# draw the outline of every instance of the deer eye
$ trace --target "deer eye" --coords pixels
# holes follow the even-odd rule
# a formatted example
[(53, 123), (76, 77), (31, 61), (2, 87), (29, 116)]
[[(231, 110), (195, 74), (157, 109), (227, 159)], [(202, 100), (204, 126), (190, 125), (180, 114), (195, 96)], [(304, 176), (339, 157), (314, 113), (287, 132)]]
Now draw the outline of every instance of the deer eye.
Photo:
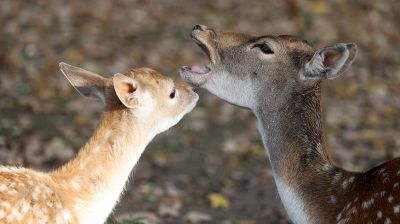
[(172, 92), (171, 92), (169, 96), (171, 100), (172, 99), (175, 98), (176, 94), (176, 89), (174, 88)]
[(265, 43), (260, 43), (262, 44), (257, 44), (253, 46), (253, 48), (257, 47), (258, 48), (265, 54), (274, 54), (274, 51), (271, 50), (269, 46)]

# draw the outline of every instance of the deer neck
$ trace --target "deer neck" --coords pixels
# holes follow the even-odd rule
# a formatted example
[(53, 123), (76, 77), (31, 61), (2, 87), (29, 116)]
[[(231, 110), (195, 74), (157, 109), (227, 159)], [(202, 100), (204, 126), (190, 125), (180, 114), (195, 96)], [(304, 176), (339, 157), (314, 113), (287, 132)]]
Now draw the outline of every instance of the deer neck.
[[(324, 145), (323, 139), (322, 120), (320, 102), (320, 83), (312, 89), (296, 94), (289, 96), (285, 102), (280, 104), (277, 99), (274, 107), (271, 106), (271, 102), (265, 102), (261, 101), (259, 105), (266, 105), (260, 107), (254, 111), (259, 121), (259, 128), (265, 148), (267, 149), (278, 191), (290, 218), (296, 223), (316, 223), (315, 219), (313, 215), (320, 213), (318, 221), (324, 220), (330, 222), (332, 216), (337, 210), (336, 206), (341, 201), (342, 196), (340, 191), (341, 187), (337, 188), (333, 180), (338, 177), (340, 178), (345, 175), (344, 171), (332, 165)], [(330, 202), (332, 207), (325, 209), (324, 205), (329, 204)]]
[(61, 187), (60, 191), (68, 191), (70, 196), (66, 203), (78, 210), (84, 215), (80, 219), (80, 223), (97, 223), (96, 220), (100, 223), (104, 222), (118, 200), (129, 177), (131, 171), (139, 159), (146, 146), (155, 135), (147, 128), (145, 123), (133, 117), (129, 110), (117, 109), (108, 109), (104, 114), (101, 122), (94, 134), (85, 146), (81, 149), (76, 158), (64, 166), (52, 173), (52, 177)]
[(322, 132), (322, 122), (320, 104), (320, 90), (318, 86), (316, 89), (309, 90), (299, 94), (293, 94), (283, 103), (278, 102), (272, 107), (270, 102), (261, 102), (263, 106), (259, 107), (255, 113), (259, 121), (259, 129), (262, 135), (264, 143), (268, 151), (272, 167), (275, 173), (281, 175), (294, 173), (292, 171), (303, 170), (329, 168), (330, 164), (327, 154), (323, 145)]

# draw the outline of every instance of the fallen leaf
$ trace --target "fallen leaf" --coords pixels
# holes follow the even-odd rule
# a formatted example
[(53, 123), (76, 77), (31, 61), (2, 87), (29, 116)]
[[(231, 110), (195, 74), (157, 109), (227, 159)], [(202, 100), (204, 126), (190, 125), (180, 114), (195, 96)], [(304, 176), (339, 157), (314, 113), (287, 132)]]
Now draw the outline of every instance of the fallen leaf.
[(208, 214), (203, 213), (195, 211), (191, 211), (187, 213), (186, 213), (183, 219), (184, 221), (185, 222), (193, 224), (203, 223), (206, 222), (210, 222), (212, 217)]
[(217, 193), (212, 193), (208, 195), (208, 198), (211, 204), (211, 207), (214, 208), (225, 208), (229, 207), (230, 204), (228, 199), (222, 195)]

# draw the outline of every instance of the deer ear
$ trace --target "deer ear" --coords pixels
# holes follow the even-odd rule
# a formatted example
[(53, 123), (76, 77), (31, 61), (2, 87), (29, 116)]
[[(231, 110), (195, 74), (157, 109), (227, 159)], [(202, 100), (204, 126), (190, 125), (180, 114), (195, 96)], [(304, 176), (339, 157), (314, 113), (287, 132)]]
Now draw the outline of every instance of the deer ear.
[(59, 64), (61, 70), (64, 75), (75, 89), (82, 95), (94, 99), (100, 99), (105, 104), (105, 93), (104, 95), (105, 78), (99, 75), (89, 71), (73, 66), (63, 62)]
[(354, 60), (356, 55), (356, 45), (352, 43), (339, 43), (334, 45), (318, 49), (311, 59), (304, 66), (301, 72), (301, 77), (305, 80), (314, 80), (323, 78), (332, 79), (339, 77), (343, 72), (347, 70)]
[(122, 104), (129, 108), (134, 109), (132, 108), (137, 108), (139, 104), (138, 91), (138, 82), (134, 79), (120, 73), (118, 73), (113, 76), (113, 83), (116, 94)]

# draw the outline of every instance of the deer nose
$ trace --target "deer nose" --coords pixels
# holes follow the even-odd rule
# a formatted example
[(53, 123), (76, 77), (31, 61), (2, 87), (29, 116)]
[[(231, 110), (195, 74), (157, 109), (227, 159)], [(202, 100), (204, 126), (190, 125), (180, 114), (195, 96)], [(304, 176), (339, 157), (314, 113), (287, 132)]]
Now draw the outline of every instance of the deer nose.
[(203, 31), (208, 30), (208, 27), (203, 25), (198, 25), (200, 24), (196, 25), (195, 25), (192, 30), (193, 32), (196, 31)]

